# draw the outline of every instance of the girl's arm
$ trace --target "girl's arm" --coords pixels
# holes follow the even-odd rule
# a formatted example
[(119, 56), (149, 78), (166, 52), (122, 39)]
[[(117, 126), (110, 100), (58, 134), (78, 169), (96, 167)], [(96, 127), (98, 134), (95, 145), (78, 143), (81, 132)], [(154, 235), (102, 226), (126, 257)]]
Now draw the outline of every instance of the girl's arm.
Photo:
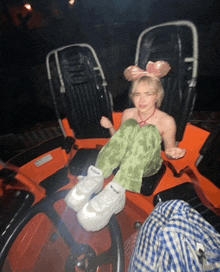
[(107, 129), (109, 129), (110, 135), (112, 136), (114, 135), (116, 131), (112, 123), (107, 117), (103, 116), (102, 115), (100, 122), (101, 126)]
[[(101, 126), (107, 129), (109, 129), (110, 135), (112, 136), (114, 135), (116, 131), (112, 123), (107, 117), (103, 116), (102, 115), (100, 122)], [(132, 118), (133, 114), (133, 113), (132, 109), (127, 109), (123, 112), (121, 120), (121, 125), (127, 120), (131, 118)]]
[(176, 147), (176, 138), (175, 140), (176, 132), (176, 125), (174, 119), (170, 116), (166, 116), (163, 121), (163, 132), (162, 136), (164, 143), (165, 149), (165, 153), (168, 159), (179, 159), (185, 156), (187, 150)]
[(121, 121), (121, 125), (126, 121), (131, 118), (133, 117), (134, 113), (133, 114), (133, 110), (134, 109), (130, 108), (125, 110), (124, 111), (122, 115)]

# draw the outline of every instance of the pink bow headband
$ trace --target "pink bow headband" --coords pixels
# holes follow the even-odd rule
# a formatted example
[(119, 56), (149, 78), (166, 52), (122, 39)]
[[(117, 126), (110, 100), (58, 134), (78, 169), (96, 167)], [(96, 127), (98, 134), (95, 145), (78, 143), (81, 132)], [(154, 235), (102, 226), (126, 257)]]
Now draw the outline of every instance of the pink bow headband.
[(139, 78), (143, 76), (157, 77), (160, 78), (166, 76), (169, 72), (171, 68), (168, 62), (163, 61), (159, 61), (153, 62), (150, 61), (147, 63), (146, 70), (143, 70), (137, 66), (129, 66), (129, 67), (125, 69), (124, 74), (125, 78), (129, 81), (134, 81)]

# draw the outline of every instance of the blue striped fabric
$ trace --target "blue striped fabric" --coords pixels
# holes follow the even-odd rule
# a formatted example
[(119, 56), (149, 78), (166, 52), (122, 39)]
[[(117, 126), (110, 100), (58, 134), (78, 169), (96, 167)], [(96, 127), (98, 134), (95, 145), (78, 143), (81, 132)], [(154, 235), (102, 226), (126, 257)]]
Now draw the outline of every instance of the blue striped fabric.
[(220, 235), (208, 222), (204, 220), (202, 216), (185, 202), (181, 200), (174, 200), (161, 203), (159, 203), (143, 225), (138, 236), (135, 249), (130, 263), (129, 272), (166, 272), (180, 272), (220, 271)]

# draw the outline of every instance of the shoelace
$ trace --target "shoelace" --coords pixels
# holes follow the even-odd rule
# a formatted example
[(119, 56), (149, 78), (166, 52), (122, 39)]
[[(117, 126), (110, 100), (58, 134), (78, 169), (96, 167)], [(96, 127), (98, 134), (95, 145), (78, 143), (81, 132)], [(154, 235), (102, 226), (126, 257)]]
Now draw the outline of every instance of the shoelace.
[(90, 191), (95, 187), (97, 183), (94, 179), (96, 177), (85, 177), (82, 181), (80, 188), (80, 191), (84, 194), (88, 193)]
[(109, 203), (113, 202), (116, 197), (117, 197), (118, 193), (112, 186), (105, 189), (98, 194), (92, 201), (92, 205), (96, 210), (100, 212), (101, 211), (107, 206), (108, 206)]

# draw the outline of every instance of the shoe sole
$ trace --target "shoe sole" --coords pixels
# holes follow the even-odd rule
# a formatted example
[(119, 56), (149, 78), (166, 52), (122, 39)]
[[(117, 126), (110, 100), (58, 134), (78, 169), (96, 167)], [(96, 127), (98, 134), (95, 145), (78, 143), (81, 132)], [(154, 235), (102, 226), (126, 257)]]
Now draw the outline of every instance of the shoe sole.
[[(115, 211), (108, 216), (105, 216), (105, 218), (97, 219), (94, 220), (94, 222), (91, 221), (86, 218), (85, 218), (83, 214), (82, 215), (80, 210), (78, 214), (77, 212), (77, 217), (79, 222), (85, 230), (89, 232), (90, 231), (98, 231), (105, 227), (106, 227), (109, 222), (112, 215), (115, 215), (119, 213), (124, 209), (125, 205), (125, 200), (123, 200), (123, 202), (119, 205)], [(98, 226), (97, 224), (98, 221)]]

